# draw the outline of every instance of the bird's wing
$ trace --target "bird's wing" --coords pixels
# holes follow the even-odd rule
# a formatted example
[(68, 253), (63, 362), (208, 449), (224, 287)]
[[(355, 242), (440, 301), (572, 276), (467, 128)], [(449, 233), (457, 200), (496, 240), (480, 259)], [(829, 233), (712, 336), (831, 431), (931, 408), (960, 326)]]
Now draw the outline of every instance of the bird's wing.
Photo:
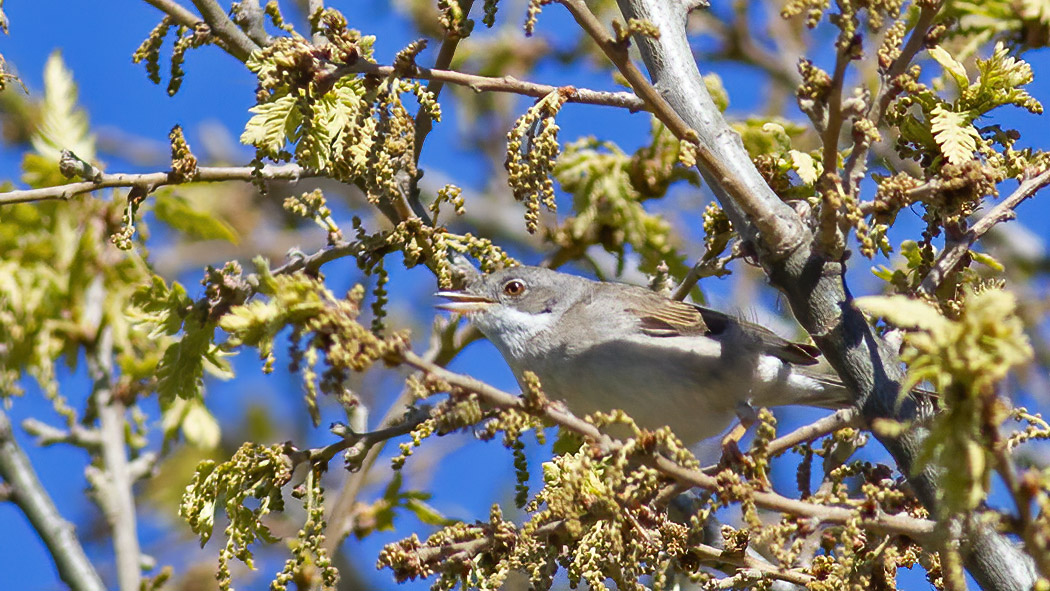
[(645, 335), (657, 337), (692, 336), (719, 336), (735, 325), (748, 337), (759, 343), (762, 351), (784, 361), (800, 365), (812, 365), (817, 363), (821, 351), (812, 345), (791, 342), (762, 326), (737, 319), (724, 313), (699, 306), (661, 297), (651, 297), (629, 303), (629, 310), (638, 316), (640, 329)]

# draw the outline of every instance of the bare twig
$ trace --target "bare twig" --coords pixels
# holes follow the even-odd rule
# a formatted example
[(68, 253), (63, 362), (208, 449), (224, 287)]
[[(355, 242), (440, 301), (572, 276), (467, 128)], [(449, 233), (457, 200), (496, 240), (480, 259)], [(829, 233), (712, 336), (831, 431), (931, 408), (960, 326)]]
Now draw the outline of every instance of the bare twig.
[[(876, 125), (880, 124), (891, 102), (901, 91), (902, 87), (896, 83), (896, 78), (907, 71), (913, 59), (925, 46), (927, 34), (942, 6), (943, 2), (919, 2), (920, 12), (913, 28), (898, 57), (894, 60), (881, 79), (881, 86), (877, 97), (868, 111), (868, 118)], [(843, 177), (846, 182), (846, 190), (854, 196), (859, 195), (860, 185), (865, 173), (867, 156), (870, 150), (870, 144), (856, 144), (847, 159), (843, 169)]]
[[(495, 388), (474, 378), (455, 373), (427, 361), (410, 352), (403, 353), (403, 362), (455, 386), (477, 394), (488, 403), (501, 408), (511, 408), (537, 416), (586, 438), (601, 452), (610, 452), (620, 448), (624, 443), (609, 436), (592, 424), (555, 405), (545, 405), (538, 409), (531, 407), (522, 398)], [(758, 507), (817, 521), (821, 523), (844, 524), (859, 517), (857, 512), (847, 508), (828, 506), (787, 498), (774, 492), (755, 490), (750, 497)], [(861, 519), (862, 526), (878, 533), (905, 535), (919, 542), (927, 541), (934, 528), (933, 522), (902, 515), (879, 514)], [(681, 483), (711, 491), (721, 490), (718, 480), (700, 470), (685, 468), (673, 461), (660, 455), (653, 455), (647, 459), (650, 466)]]
[(105, 587), (77, 539), (73, 525), (62, 518), (50, 497), (40, 482), (31, 463), (15, 439), (11, 423), (7, 415), (0, 409), (0, 475), (3, 479), (8, 493), (6, 499), (14, 503), (25, 515), (30, 524), (47, 547), (62, 581), (74, 591), (105, 591)]
[[(307, 5), (307, 17), (311, 19), (321, 11), (324, 10), (324, 0), (308, 0)], [(319, 30), (314, 32), (312, 38), (312, 42), (316, 45), (321, 45), (325, 40), (324, 34)]]
[(824, 173), (826, 177), (834, 175), (837, 171), (838, 157), (838, 143), (843, 124), (842, 101), (842, 96), (846, 70), (854, 53), (853, 43), (849, 43), (844, 47), (837, 47), (835, 66), (830, 88), (828, 92), (827, 119), (824, 126), (822, 136), (822, 154)]
[(203, 20), (200, 17), (173, 0), (144, 0), (149, 4), (168, 15), (178, 24), (186, 27), (192, 29)]
[(314, 465), (327, 465), (335, 455), (346, 450), (354, 450), (348, 453), (347, 461), (353, 471), (360, 467), (360, 462), (373, 447), (390, 439), (409, 433), (430, 416), (426, 409), (416, 409), (420, 411), (409, 416), (397, 417), (403, 420), (397, 421), (394, 425), (363, 433), (358, 433), (343, 427), (333, 429), (342, 432), (342, 439), (336, 442), (320, 448), (301, 450), (294, 450), (289, 453), (289, 457), (295, 465), (308, 462)]
[(348, 256), (355, 256), (361, 252), (361, 244), (357, 242), (340, 242), (321, 249), (309, 255), (293, 257), (290, 261), (272, 271), (274, 275), (290, 274), (302, 270), (315, 274), (323, 264)]
[(682, 301), (701, 279), (712, 276), (723, 276), (730, 273), (725, 267), (733, 260), (741, 256), (739, 239), (733, 245), (730, 250), (730, 254), (716, 258), (703, 257), (692, 267), (683, 280), (672, 293), (671, 298), (677, 300)]
[[(451, 64), (461, 38), (455, 31), (447, 31), (434, 63), (434, 70), (447, 70)], [(426, 138), (432, 129), (433, 122), (429, 112), (421, 108), (415, 119), (414, 126), (414, 156), (417, 164)], [(431, 79), (426, 89), (437, 99), (441, 93), (445, 81), (440, 79)], [(469, 14), (474, 0), (465, 0), (460, 3), (460, 9), (465, 17)]]
[[(153, 173), (131, 174), (118, 173), (112, 174), (103, 174), (99, 181), (85, 181), (35, 189), (17, 190), (0, 193), (0, 205), (46, 200), (67, 200), (77, 195), (105, 188), (141, 186), (150, 191), (162, 186), (180, 183), (168, 172), (157, 172)], [(249, 167), (199, 167), (199, 174), (191, 182), (216, 182), (236, 180), (251, 181), (257, 178), (268, 180), (287, 180), (296, 181), (302, 178), (318, 176), (317, 172), (307, 171), (294, 164), (264, 166), (260, 169)]]
[(839, 410), (831, 415), (822, 418), (808, 425), (803, 426), (790, 433), (777, 438), (768, 444), (767, 453), (771, 456), (775, 456), (802, 443), (814, 441), (816, 439), (844, 428), (861, 426), (859, 412), (853, 408)]
[(101, 435), (97, 429), (89, 428), (77, 423), (72, 423), (68, 430), (55, 427), (34, 418), (27, 418), (22, 423), (22, 428), (28, 433), (37, 438), (37, 444), (43, 447), (63, 443), (75, 445), (89, 451), (98, 451), (101, 446)]
[(269, 45), (272, 41), (271, 36), (266, 32), (265, 25), (266, 16), (259, 3), (259, 0), (240, 0), (237, 4), (234, 10), (234, 19), (236, 23), (256, 45), (263, 47)]
[[(393, 66), (385, 66), (362, 61), (350, 65), (341, 65), (336, 68), (335, 74), (367, 74), (379, 76), (400, 76), (452, 84), (467, 87), (477, 92), (493, 91), (510, 93), (533, 97), (541, 98), (558, 89), (559, 87), (520, 80), (512, 76), (488, 77), (442, 69), (417, 67), (407, 71), (396, 70)], [(623, 108), (633, 111), (648, 110), (646, 103), (631, 92), (612, 92), (575, 88), (570, 92), (564, 93), (567, 102)]]
[(951, 271), (956, 267), (973, 244), (998, 223), (1016, 218), (1014, 210), (1019, 204), (1033, 195), (1039, 190), (1050, 183), (1050, 168), (1040, 173), (1024, 180), (1012, 194), (992, 208), (988, 213), (975, 223), (962, 238), (946, 246), (937, 258), (932, 267), (923, 280), (919, 288), (919, 293), (932, 294)]

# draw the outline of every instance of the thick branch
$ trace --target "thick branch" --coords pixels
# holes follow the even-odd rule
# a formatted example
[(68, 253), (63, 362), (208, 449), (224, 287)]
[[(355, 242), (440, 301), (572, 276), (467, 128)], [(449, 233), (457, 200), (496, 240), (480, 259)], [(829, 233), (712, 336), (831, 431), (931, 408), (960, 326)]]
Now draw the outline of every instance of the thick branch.
[(258, 45), (228, 17), (226, 13), (215, 0), (193, 0), (193, 2), (214, 34), (225, 42), (230, 53), (239, 60), (243, 62), (255, 51), (259, 49)]
[(1011, 220), (1017, 216), (1014, 210), (1019, 204), (1033, 195), (1040, 189), (1050, 184), (1050, 168), (1022, 182), (1013, 193), (995, 206), (984, 216), (974, 224), (962, 238), (948, 245), (940, 254), (920, 285), (919, 292), (932, 295), (944, 279), (959, 263), (975, 242), (1000, 222)]
[(47, 548), (54, 561), (61, 580), (75, 591), (105, 591), (105, 587), (85, 553), (77, 538), (72, 524), (62, 518), (50, 497), (40, 482), (28, 458), (15, 440), (11, 423), (7, 415), (0, 409), (0, 476), (6, 484), (8, 493), (5, 499), (14, 503), (24, 514)]
[(141, 579), (141, 554), (137, 533), (137, 521), (132, 486), (134, 482), (129, 465), (127, 453), (125, 405), (112, 394), (112, 341), (111, 330), (107, 327), (102, 330), (98, 342), (88, 354), (89, 373), (94, 383), (93, 397), (98, 409), (101, 438), (103, 470), (94, 473), (90, 479), (96, 487), (98, 501), (113, 532), (113, 540), (119, 586), (122, 591), (139, 591)]
[[(0, 205), (56, 199), (67, 200), (77, 195), (105, 188), (142, 186), (150, 191), (162, 186), (181, 183), (168, 172), (156, 172), (139, 174), (103, 174), (98, 181), (85, 181), (35, 189), (11, 191), (0, 193)], [(317, 176), (317, 172), (307, 171), (294, 164), (264, 166), (260, 169), (249, 167), (201, 167), (192, 182), (217, 182), (234, 180), (251, 181), (257, 178), (268, 180), (287, 180), (296, 181), (302, 178)]]
[(629, 60), (626, 44), (616, 41), (581, 0), (562, 0), (578, 23), (597, 43), (655, 115), (680, 140), (696, 139), (698, 168), (722, 204), (737, 230), (755, 245), (763, 247), (775, 260), (790, 255), (806, 238), (806, 231), (797, 214), (768, 187), (751, 162), (738, 134), (730, 128), (715, 105), (695, 64), (685, 33), (685, 14), (680, 4), (618, 0), (624, 17), (650, 21), (657, 25), (661, 33), (658, 38), (639, 35), (635, 37), (655, 85)]
[[(767, 186), (756, 187), (731, 179), (730, 184), (712, 189), (739, 230), (738, 217), (757, 228), (766, 251), (757, 253), (772, 283), (785, 294), (799, 323), (806, 329), (852, 393), (866, 423), (882, 418), (901, 420), (917, 425), (897, 438), (878, 436), (932, 514), (938, 515), (938, 479), (931, 466), (916, 474), (913, 469), (927, 433), (921, 426), (919, 407), (914, 399), (897, 400), (905, 373), (895, 351), (873, 332), (860, 312), (851, 305), (843, 263), (822, 257), (812, 249), (811, 238), (790, 209), (771, 194)], [(624, 17), (648, 20), (660, 31), (659, 38), (635, 35), (650, 75), (663, 98), (699, 136), (702, 145), (728, 136), (726, 123), (708, 97), (684, 32), (685, 15), (662, 0), (617, 0)], [(1006, 538), (985, 527), (971, 532), (965, 549), (969, 571), (986, 589), (1015, 590), (1029, 589), (1034, 582), (1033, 563)], [(758, 175), (745, 151), (719, 152), (733, 164), (710, 170), (706, 159), (697, 159), (708, 181), (718, 185), (725, 182), (717, 172), (733, 167), (738, 179), (750, 179)], [(622, 70), (626, 54), (613, 54), (609, 57)], [(650, 103), (650, 96), (640, 92), (635, 80), (627, 77), (637, 92)], [(581, 0), (565, 0), (568, 6), (582, 6)], [(746, 186), (754, 192), (741, 196), (738, 190)], [(681, 138), (681, 130), (671, 128)]]

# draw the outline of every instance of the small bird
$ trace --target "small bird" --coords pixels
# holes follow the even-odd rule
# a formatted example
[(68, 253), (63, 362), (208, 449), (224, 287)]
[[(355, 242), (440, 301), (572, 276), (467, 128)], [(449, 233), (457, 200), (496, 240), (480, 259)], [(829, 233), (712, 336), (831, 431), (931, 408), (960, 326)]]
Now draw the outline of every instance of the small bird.
[(576, 415), (620, 408), (646, 429), (668, 425), (687, 446), (719, 434), (738, 416), (745, 416), (752, 406), (803, 405), (841, 409), (850, 405), (850, 394), (828, 366), (820, 361), (817, 347), (788, 341), (763, 327), (714, 310), (667, 298), (647, 289), (619, 283), (600, 282), (539, 267), (519, 266), (484, 275), (469, 273), (464, 290), (437, 293), (449, 301), (437, 307), (462, 314), (496, 346), (520, 382), (525, 371), (534, 372), (549, 398), (563, 400)]

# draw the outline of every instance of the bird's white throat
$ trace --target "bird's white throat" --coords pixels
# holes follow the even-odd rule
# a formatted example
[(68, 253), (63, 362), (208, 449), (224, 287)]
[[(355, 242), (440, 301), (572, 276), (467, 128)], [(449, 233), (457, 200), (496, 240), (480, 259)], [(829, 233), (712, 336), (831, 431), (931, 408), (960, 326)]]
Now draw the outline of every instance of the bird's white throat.
[(481, 314), (474, 320), (480, 330), (508, 356), (514, 359), (519, 359), (527, 356), (536, 346), (535, 338), (541, 333), (549, 329), (555, 321), (555, 315), (551, 313), (532, 314), (507, 306), (497, 311)]

